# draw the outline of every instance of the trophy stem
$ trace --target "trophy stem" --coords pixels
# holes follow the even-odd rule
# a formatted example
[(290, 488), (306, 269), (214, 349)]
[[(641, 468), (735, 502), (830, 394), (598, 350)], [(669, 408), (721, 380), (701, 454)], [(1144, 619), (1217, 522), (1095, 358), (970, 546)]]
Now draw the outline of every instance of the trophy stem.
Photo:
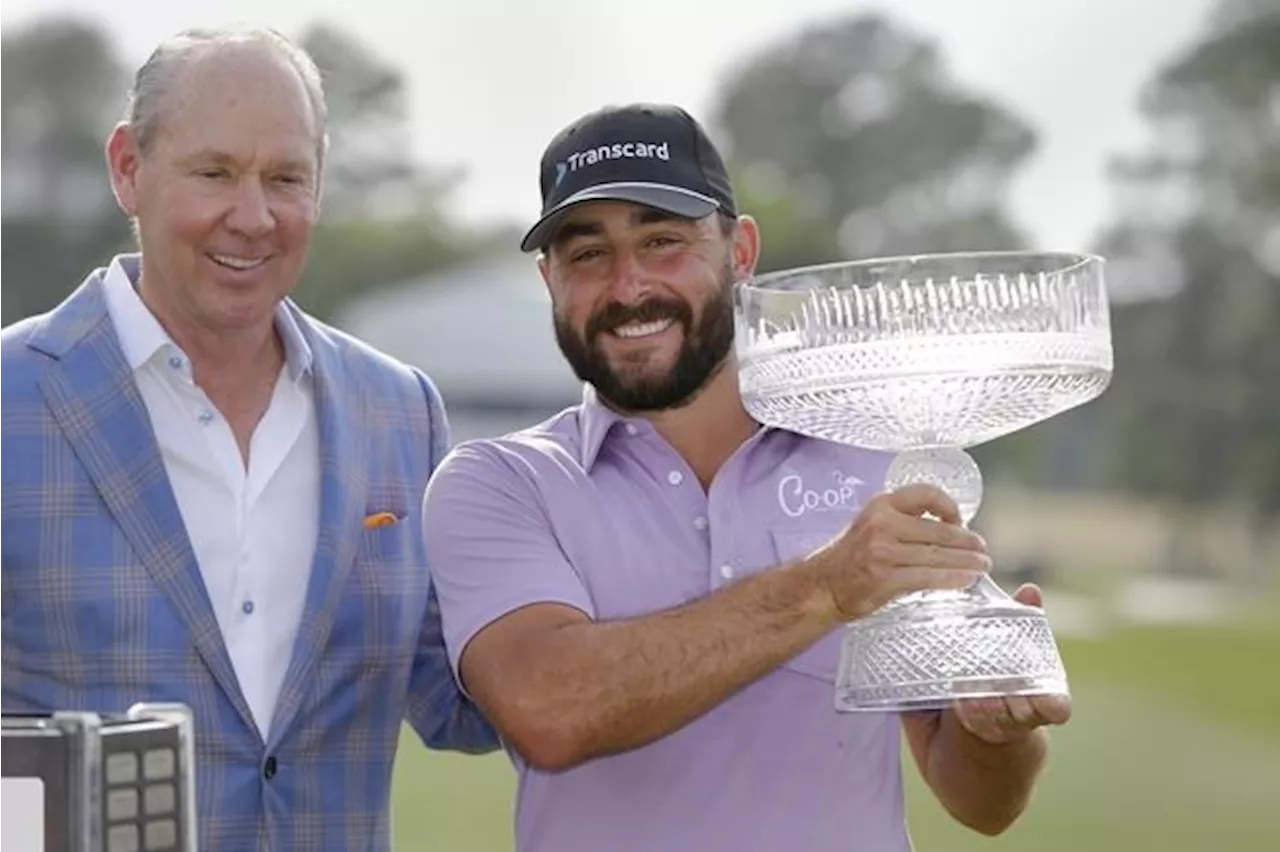
[[(885, 489), (891, 491), (913, 484), (922, 483), (933, 485), (948, 494), (956, 503), (964, 526), (968, 527), (980, 507), (983, 495), (983, 481), (979, 466), (968, 451), (957, 447), (934, 447), (905, 450), (896, 455), (886, 473)], [(923, 600), (942, 601), (968, 597), (976, 602), (997, 602), (1012, 601), (1011, 597), (987, 575), (982, 575), (967, 589), (955, 592), (924, 592), (902, 597), (901, 603), (917, 603)]]
[[(960, 698), (1068, 692), (1065, 672), (1043, 610), (1016, 602), (985, 574), (966, 589), (924, 591), (901, 596), (870, 615), (852, 622), (844, 641), (838, 677), (836, 708), (842, 711), (864, 711), (941, 709)], [(886, 473), (885, 488), (892, 491), (914, 483), (928, 483), (945, 491), (957, 504), (962, 522), (967, 526), (982, 502), (982, 478), (976, 462), (962, 448), (934, 446), (899, 452)]]
[(964, 592), (971, 597), (979, 598), (987, 602), (1012, 601), (1012, 597), (987, 574), (983, 574)]
[(974, 458), (963, 449), (956, 447), (931, 447), (904, 451), (897, 454), (887, 469), (884, 486), (886, 490), (893, 491), (912, 484), (925, 483), (937, 487), (946, 493), (956, 502), (963, 524), (967, 527), (980, 507), (983, 495), (983, 482), (981, 472)]

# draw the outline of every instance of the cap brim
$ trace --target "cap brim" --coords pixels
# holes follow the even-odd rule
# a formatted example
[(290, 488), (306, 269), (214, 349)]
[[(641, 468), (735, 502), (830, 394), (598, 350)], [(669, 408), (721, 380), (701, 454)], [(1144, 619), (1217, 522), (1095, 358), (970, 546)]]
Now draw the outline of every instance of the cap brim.
[(545, 247), (567, 211), (580, 204), (593, 201), (620, 201), (636, 203), (689, 219), (700, 219), (716, 211), (720, 205), (714, 198), (684, 188), (652, 183), (612, 183), (589, 187), (567, 198), (549, 211), (530, 229), (521, 242), (521, 251), (528, 252)]

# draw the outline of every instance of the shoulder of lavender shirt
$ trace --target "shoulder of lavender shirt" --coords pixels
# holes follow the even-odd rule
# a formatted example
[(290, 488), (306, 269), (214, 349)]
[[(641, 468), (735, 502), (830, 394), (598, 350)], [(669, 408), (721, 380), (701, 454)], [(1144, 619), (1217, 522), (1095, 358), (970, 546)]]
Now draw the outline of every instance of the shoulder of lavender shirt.
[(422, 525), (427, 561), (439, 602), (446, 647), (456, 676), (462, 649), (480, 629), (510, 611), (533, 602), (562, 602), (595, 615), (580, 576), (557, 544), (555, 512), (547, 509), (547, 493), (565, 490), (571, 494), (584, 483), (574, 438), (576, 430), (565, 422), (576, 419), (576, 409), (568, 409), (548, 421), (508, 435), (460, 442), (445, 455), (430, 479), (422, 502)]

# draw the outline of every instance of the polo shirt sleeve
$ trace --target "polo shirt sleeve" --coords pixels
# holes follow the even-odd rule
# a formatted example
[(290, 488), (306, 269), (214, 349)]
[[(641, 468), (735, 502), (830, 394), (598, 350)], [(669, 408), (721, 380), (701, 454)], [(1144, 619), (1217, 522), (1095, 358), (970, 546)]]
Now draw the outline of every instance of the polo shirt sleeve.
[(492, 442), (477, 441), (460, 444), (444, 459), (427, 486), (422, 506), (423, 528), (428, 566), (438, 594), (446, 647), (456, 678), (461, 655), (468, 642), (484, 627), (512, 611), (536, 603), (558, 603), (574, 607), (594, 618), (594, 608), (584, 583), (559, 546), (533, 479), (533, 473)]

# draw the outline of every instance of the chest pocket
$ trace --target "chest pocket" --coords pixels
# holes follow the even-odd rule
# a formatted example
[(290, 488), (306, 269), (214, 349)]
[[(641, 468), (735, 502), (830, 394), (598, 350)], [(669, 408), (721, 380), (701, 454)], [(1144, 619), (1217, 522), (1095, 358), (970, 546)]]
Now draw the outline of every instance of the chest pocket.
[[(786, 669), (834, 684), (845, 630), (843, 627), (837, 627), (784, 665)], [(843, 523), (813, 528), (777, 527), (769, 530), (779, 564), (796, 560), (824, 545), (843, 528)]]
[(410, 541), (414, 525), (406, 519), (396, 523), (363, 531), (341, 613), (346, 616), (335, 623), (335, 641), (341, 630), (347, 644), (331, 643), (335, 646), (357, 649), (369, 666), (396, 665), (408, 662), (413, 654), (425, 609), (429, 582), (425, 561)]

